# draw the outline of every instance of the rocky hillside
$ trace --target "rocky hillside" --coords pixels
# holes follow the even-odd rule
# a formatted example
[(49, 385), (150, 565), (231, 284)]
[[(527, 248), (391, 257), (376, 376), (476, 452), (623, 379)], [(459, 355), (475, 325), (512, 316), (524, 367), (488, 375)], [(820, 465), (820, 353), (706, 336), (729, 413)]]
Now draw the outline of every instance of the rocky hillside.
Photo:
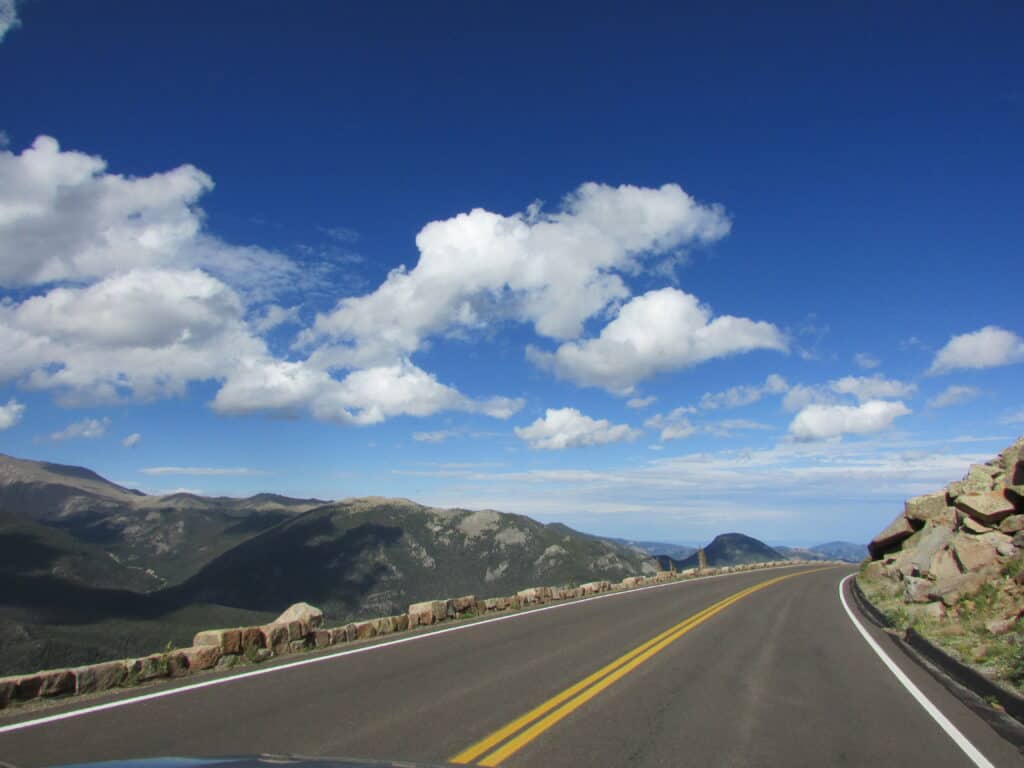
[(411, 603), (438, 595), (472, 593), (480, 597), (506, 594), (537, 584), (573, 584), (654, 573), (658, 567), (642, 550), (583, 534), (559, 524), (544, 525), (529, 518), (490, 510), (436, 509), (402, 499), (368, 498), (347, 500), (315, 509), (261, 534), (219, 557), (174, 591), (178, 601), (212, 603), (253, 610), (273, 610), (304, 598), (318, 605), (335, 619), (399, 613)]
[(261, 623), (291, 603), (309, 599), (324, 607), (332, 621), (400, 613), (412, 602), (450, 594), (505, 595), (536, 585), (581, 583), (654, 573), (658, 567), (643, 550), (582, 534), (561, 525), (544, 525), (522, 516), (483, 511), (433, 509), (401, 499), (367, 498), (331, 503), (263, 494), (246, 499), (212, 498), (191, 495), (149, 496), (112, 484), (90, 470), (0, 457), (0, 674), (84, 663), (151, 652), (170, 643), (187, 645), (192, 634), (205, 627)]
[(869, 543), (871, 560), (862, 570), (858, 580), (868, 597), (900, 624), (909, 625), (997, 679), (1019, 686), (1024, 682), (1024, 623), (1018, 622), (1024, 611), (1024, 437), (985, 464), (971, 466), (966, 476), (933, 493), (906, 500), (904, 511)]
[[(788, 559), (778, 551), (757, 539), (738, 533), (727, 533), (716, 536), (708, 546), (704, 548), (707, 567), (718, 567), (753, 563), (778, 561)], [(695, 553), (679, 561), (662, 555), (657, 558), (662, 568), (680, 570), (699, 567), (698, 553)]]
[(295, 499), (263, 493), (246, 499), (212, 498), (182, 493), (159, 496), (148, 495), (116, 485), (85, 468), (19, 459), (0, 454), (0, 563), (17, 556), (28, 535), (39, 550), (36, 563), (77, 582), (98, 587), (121, 587), (147, 592), (178, 583), (233, 546), (282, 521), (327, 502), (315, 499)]

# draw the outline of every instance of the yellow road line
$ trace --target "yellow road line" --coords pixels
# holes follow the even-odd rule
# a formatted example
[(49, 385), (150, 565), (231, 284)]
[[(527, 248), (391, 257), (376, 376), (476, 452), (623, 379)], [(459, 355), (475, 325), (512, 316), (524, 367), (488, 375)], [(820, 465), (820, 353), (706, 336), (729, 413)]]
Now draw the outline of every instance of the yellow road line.
[(471, 763), (514, 734), (519, 734), (478, 763), (484, 766), (496, 766), (618, 680), (697, 626), (739, 600), (759, 590), (789, 578), (822, 570), (816, 569), (774, 578), (749, 587), (723, 599), (662, 632), (501, 728), (452, 757), (449, 762), (459, 764)]

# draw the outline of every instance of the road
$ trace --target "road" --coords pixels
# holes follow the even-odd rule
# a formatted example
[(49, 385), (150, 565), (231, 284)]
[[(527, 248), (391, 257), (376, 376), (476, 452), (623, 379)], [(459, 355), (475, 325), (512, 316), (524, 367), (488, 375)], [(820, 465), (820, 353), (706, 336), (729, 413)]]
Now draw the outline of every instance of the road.
[[(415, 636), (397, 643), (390, 639), (357, 653), (318, 657), (314, 663), (259, 668), (260, 673), (197, 688), (195, 678), (174, 683), (178, 692), (105, 710), (94, 708), (171, 686), (119, 693), (84, 702), (94, 710), (11, 730), (12, 725), (83, 710), (83, 702), (70, 701), (39, 713), (9, 713), (0, 719), (0, 758), (23, 768), (147, 756), (282, 753), (510, 766), (930, 766), (969, 766), (974, 764), (886, 667), (857, 630), (838, 598), (840, 581), (853, 569), (800, 567), (735, 574), (610, 595)], [(916, 686), (993, 766), (1024, 765), (1020, 753), (906, 657), (880, 631), (868, 630)]]

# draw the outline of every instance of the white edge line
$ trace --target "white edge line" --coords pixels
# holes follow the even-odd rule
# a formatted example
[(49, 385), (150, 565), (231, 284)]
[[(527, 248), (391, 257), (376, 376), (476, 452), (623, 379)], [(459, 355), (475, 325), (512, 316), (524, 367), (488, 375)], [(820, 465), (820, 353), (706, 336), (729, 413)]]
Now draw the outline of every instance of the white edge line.
[(527, 617), (546, 611), (574, 606), (595, 600), (632, 594), (643, 591), (687, 584), (710, 579), (741, 575), (759, 570), (770, 571), (803, 566), (803, 564), (724, 574), (718, 574), (674, 581), (582, 598), (463, 624), (374, 644), (240, 673), (219, 678), (163, 690), (151, 693), (15, 723), (0, 727), (1, 734), (152, 700), (209, 687), (235, 682), (247, 678), (260, 676), (306, 665), (318, 663), (416, 641), (437, 637), (448, 633), (470, 629), (491, 623)]
[(891, 659), (871, 636), (854, 614), (847, 601), (844, 592), (844, 585), (856, 574), (850, 574), (839, 583), (839, 597), (847, 614), (864, 639), (898, 680), (924, 709), (978, 768), (994, 768), (994, 766), (924, 694)]

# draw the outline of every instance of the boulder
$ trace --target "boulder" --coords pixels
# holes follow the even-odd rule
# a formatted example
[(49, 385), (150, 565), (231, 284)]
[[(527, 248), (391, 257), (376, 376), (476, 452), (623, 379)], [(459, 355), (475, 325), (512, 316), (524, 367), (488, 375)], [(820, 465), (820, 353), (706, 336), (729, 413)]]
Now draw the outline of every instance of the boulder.
[(904, 602), (909, 603), (926, 603), (931, 601), (929, 593), (934, 583), (926, 579), (914, 577), (907, 577), (904, 581)]
[(39, 673), (41, 679), (41, 683), (39, 695), (45, 697), (52, 697), (75, 694), (76, 684), (74, 672), (70, 669), (62, 669), (60, 670), (48, 670)]
[(287, 645), (291, 640), (288, 625), (280, 623), (271, 623), (260, 628), (263, 636), (263, 645), (275, 653), (283, 653), (287, 651)]
[(375, 620), (367, 620), (363, 621), (355, 622), (356, 632), (357, 639), (368, 639), (377, 635), (377, 625)]
[(1024, 531), (1020, 531), (1015, 533), (1012, 539), (1013, 545), (1018, 548), (1024, 548)]
[(1001, 457), (1001, 462), (1004, 472), (1004, 481), (1007, 486), (1016, 485), (1024, 485), (1024, 437), (1022, 437), (1011, 446), (1002, 452)]
[(891, 550), (898, 544), (913, 534), (914, 530), (910, 523), (904, 515), (900, 514), (880, 533), (874, 537), (868, 546), (872, 559), (880, 559), (882, 555)]
[(953, 553), (947, 549), (943, 549), (936, 553), (929, 566), (929, 572), (932, 578), (937, 582), (947, 581), (961, 574), (959, 567)]
[(976, 572), (962, 574), (953, 578), (934, 583), (929, 593), (931, 599), (940, 600), (948, 607), (955, 605), (957, 601), (964, 597), (968, 597), (976, 593), (986, 583), (988, 576), (986, 572)]
[(454, 598), (448, 601), (449, 615), (454, 618), (463, 616), (475, 610), (476, 604), (476, 598), (472, 594)]
[(330, 646), (332, 644), (330, 631), (323, 629), (319, 629), (314, 631), (314, 642), (316, 647), (321, 648)]
[(312, 629), (321, 628), (324, 624), (324, 616), (322, 610), (304, 602), (300, 602), (292, 605), (277, 618), (274, 623), (289, 623), (295, 621), (302, 622)]
[(940, 491), (911, 498), (906, 501), (904, 515), (909, 520), (915, 520), (923, 523), (931, 520), (944, 518), (948, 517), (947, 497), (945, 491)]
[(16, 696), (18, 677), (2, 677), (0, 680), (0, 709), (4, 709)]
[(516, 593), (516, 597), (520, 606), (524, 606), (543, 603), (544, 602), (542, 588), (527, 588)]
[(34, 699), (39, 696), (42, 685), (42, 679), (40, 674), (34, 674), (21, 676), (17, 679), (16, 696), (18, 700), (25, 701)]
[(114, 661), (78, 667), (73, 669), (76, 681), (75, 694), (91, 693), (116, 688), (123, 684), (127, 675), (127, 670), (123, 661)]
[(409, 627), (413, 627), (423, 625), (430, 625), (436, 622), (443, 621), (447, 615), (447, 610), (446, 601), (428, 601), (409, 605), (408, 614)]
[(1014, 506), (1018, 514), (1024, 514), (1024, 484), (1008, 485), (1003, 490), (1004, 495)]
[(1008, 618), (996, 619), (986, 622), (985, 627), (990, 634), (998, 636), (1008, 633), (1013, 628), (1016, 621), (1016, 616)]
[(924, 610), (925, 617), (935, 620), (940, 620), (946, 617), (945, 605), (941, 602), (932, 602), (927, 605)]
[(332, 628), (328, 630), (330, 637), (330, 644), (335, 645), (349, 641), (345, 627), (340, 627), (338, 628)]
[(409, 627), (409, 618), (407, 614), (403, 614), (401, 615), (397, 615), (392, 617), (394, 625), (394, 630), (397, 632), (407, 631)]
[(987, 525), (997, 524), (1004, 518), (1015, 513), (1015, 507), (1007, 500), (1002, 492), (997, 492), (963, 494), (956, 499), (956, 507), (977, 520)]
[(994, 529), (978, 521), (968, 514), (964, 513), (960, 513), (960, 529), (969, 533), (976, 534), (981, 534), (990, 532)]
[(963, 494), (982, 493), (990, 491), (996, 486), (995, 478), (1003, 474), (1001, 467), (999, 467), (983, 464), (976, 464), (970, 466), (968, 473), (961, 482)]
[(630, 588), (638, 586), (643, 582), (643, 577), (627, 577), (623, 579), (621, 583), (624, 588)]
[(304, 651), (308, 646), (307, 642), (303, 639), (297, 640), (290, 641), (288, 645), (288, 649), (289, 653), (300, 653)]
[(244, 653), (263, 648), (265, 647), (265, 637), (260, 627), (244, 627), (239, 630), (241, 650)]
[(189, 669), (193, 672), (210, 669), (216, 666), (223, 654), (220, 646), (195, 646), (183, 649), (180, 651), (187, 659)]
[(952, 531), (945, 527), (929, 523), (921, 531), (922, 535), (914, 549), (909, 551), (909, 564), (912, 575), (926, 577), (930, 575), (930, 568), (932, 561), (936, 554), (950, 543), (953, 537)]
[(137, 682), (142, 682), (169, 676), (170, 671), (168, 661), (165, 654), (157, 653), (127, 661), (128, 675)]
[(211, 645), (220, 647), (224, 654), (237, 654), (242, 652), (242, 634), (240, 629), (218, 629), (201, 631), (194, 636), (193, 646)]
[(1003, 519), (999, 526), (999, 530), (1004, 533), (1011, 535), (1023, 530), (1024, 530), (1024, 514), (1016, 514)]
[(983, 541), (979, 538), (961, 534), (956, 534), (952, 544), (952, 549), (961, 570), (967, 573), (980, 570), (996, 563), (999, 558), (995, 548), (987, 542)]
[(180, 649), (176, 649), (163, 654), (167, 665), (168, 673), (169, 677), (180, 677), (190, 674), (190, 666), (188, 657)]

